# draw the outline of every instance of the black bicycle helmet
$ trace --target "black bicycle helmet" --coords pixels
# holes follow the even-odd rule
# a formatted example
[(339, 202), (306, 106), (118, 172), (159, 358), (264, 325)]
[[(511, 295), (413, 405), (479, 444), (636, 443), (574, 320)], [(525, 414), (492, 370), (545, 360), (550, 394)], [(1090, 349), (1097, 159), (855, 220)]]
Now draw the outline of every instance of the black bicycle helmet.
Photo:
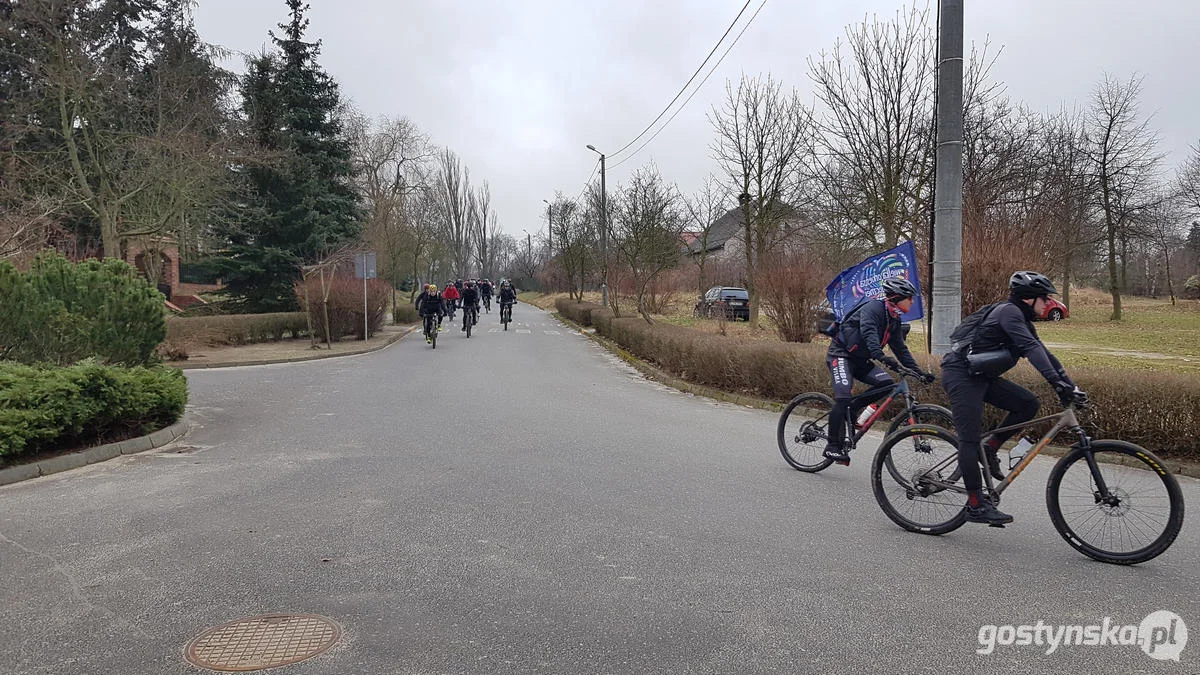
[(1017, 271), (1010, 279), (1010, 292), (1019, 299), (1028, 299), (1046, 296), (1059, 293), (1049, 278), (1042, 274), (1032, 271)]
[(915, 286), (905, 278), (901, 277), (891, 277), (881, 282), (881, 287), (885, 295), (888, 299), (899, 298), (909, 298), (914, 297), (917, 293)]

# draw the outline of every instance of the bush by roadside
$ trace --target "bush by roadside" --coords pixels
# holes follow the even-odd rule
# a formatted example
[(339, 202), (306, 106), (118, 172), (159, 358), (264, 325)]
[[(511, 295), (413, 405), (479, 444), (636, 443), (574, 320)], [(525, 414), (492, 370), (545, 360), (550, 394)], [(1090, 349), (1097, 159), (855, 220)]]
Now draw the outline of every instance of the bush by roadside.
[(105, 365), (89, 360), (61, 368), (29, 366), (12, 362), (0, 362), (0, 466), (14, 461), (19, 455), (71, 447), (97, 441), (116, 440), (153, 431), (175, 422), (183, 412), (187, 397), (186, 379), (180, 371), (162, 366), (129, 368)]
[(393, 319), (393, 324), (412, 324), (420, 322), (421, 319), (415, 306), (411, 304), (401, 304), (396, 307)]
[[(748, 341), (740, 342), (682, 327), (660, 323), (649, 325), (639, 318), (614, 318), (610, 310), (594, 307), (579, 324), (596, 326), (597, 332), (613, 340), (632, 353), (688, 381), (728, 391), (784, 401), (803, 391), (829, 391), (829, 375), (825, 363), (826, 345)], [(1084, 422), (1099, 429), (1099, 437), (1120, 439), (1136, 443), (1163, 455), (1200, 459), (1200, 382), (1195, 377), (1176, 373), (1140, 372), (1133, 378), (1128, 370), (1078, 367), (1070, 369), (1073, 379), (1091, 394), (1095, 406), (1084, 417)], [(1024, 364), (1010, 373), (1009, 378), (1039, 395), (1044, 416), (1060, 410), (1054, 395), (1033, 369)], [(948, 405), (949, 401), (939, 385), (918, 388), (920, 401)], [(576, 309), (574, 316), (584, 318), (583, 312)]]
[(28, 364), (43, 363), (66, 365), (89, 357), (105, 363), (133, 366), (150, 364), (157, 360), (155, 350), (166, 334), (163, 315), (164, 297), (128, 264), (116, 259), (90, 260), (74, 263), (53, 251), (38, 255), (28, 271), (21, 272), (5, 260), (0, 263), (0, 358)]

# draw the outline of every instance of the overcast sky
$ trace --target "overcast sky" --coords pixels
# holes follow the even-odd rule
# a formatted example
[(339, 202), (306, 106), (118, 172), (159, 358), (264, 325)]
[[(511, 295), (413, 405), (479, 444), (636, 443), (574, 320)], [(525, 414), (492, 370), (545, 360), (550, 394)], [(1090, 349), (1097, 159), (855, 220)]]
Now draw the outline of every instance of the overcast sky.
[[(642, 131), (685, 83), (745, 3), (737, 0), (311, 0), (309, 39), (322, 40), (321, 64), (340, 84), (342, 95), (369, 116), (409, 117), (437, 143), (453, 149), (464, 161), (475, 184), (487, 180), (502, 229), (517, 236), (545, 229), (545, 203), (558, 191), (576, 197), (593, 172), (597, 156), (585, 148), (588, 143), (611, 155)], [(1171, 171), (1200, 139), (1200, 36), (1200, 3), (1192, 0), (966, 0), (966, 47), (987, 40), (1002, 50), (992, 72), (1013, 99), (1043, 112), (1086, 103), (1105, 71), (1124, 80), (1135, 72), (1145, 75), (1142, 110), (1153, 115)], [(847, 25), (873, 15), (889, 18), (912, 5), (898, 0), (768, 0), (736, 46), (682, 112), (644, 150), (618, 166), (641, 142), (609, 161), (609, 191), (650, 160), (685, 193), (694, 191), (705, 174), (718, 171), (709, 148), (714, 133), (705, 115), (722, 100), (726, 80), (768, 72), (810, 102), (813, 97), (805, 59), (831, 47)], [(256, 52), (270, 42), (266, 32), (287, 19), (284, 0), (199, 0), (194, 17), (204, 40), (241, 53)], [(754, 0), (713, 61), (762, 2)], [(240, 59), (225, 65), (241, 72)]]

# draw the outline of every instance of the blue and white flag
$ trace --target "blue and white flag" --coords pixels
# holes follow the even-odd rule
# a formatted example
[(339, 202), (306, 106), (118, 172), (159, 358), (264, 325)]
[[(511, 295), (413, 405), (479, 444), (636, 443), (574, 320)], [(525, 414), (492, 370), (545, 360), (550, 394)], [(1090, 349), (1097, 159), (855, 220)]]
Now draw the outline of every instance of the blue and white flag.
[(897, 276), (905, 278), (915, 286), (918, 292), (910, 310), (902, 316), (902, 321), (909, 322), (923, 317), (923, 305), (919, 281), (915, 246), (909, 240), (892, 249), (870, 257), (840, 273), (826, 288), (826, 295), (835, 316), (840, 320), (851, 309), (866, 299), (884, 297), (880, 285), (883, 280)]

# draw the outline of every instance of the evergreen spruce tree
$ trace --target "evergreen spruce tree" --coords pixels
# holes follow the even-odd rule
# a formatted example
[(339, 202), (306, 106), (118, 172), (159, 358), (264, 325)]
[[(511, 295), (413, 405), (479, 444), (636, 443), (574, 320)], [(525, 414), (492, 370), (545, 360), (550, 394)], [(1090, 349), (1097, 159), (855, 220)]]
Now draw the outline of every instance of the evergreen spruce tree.
[(338, 116), (340, 99), (336, 82), (318, 66), (319, 43), (304, 41), (307, 5), (300, 0), (287, 0), (291, 21), (280, 25), (281, 34), (270, 33), (277, 51), (251, 57), (241, 87), (248, 136), (259, 149), (261, 160), (244, 167), (246, 199), (239, 199), (239, 213), (225, 229), (230, 256), (219, 263), (226, 276), (227, 293), (248, 311), (287, 311), (297, 307), (292, 285), (299, 279), (301, 265), (316, 261), (324, 254), (360, 236), (359, 199), (351, 184), (351, 149)]

